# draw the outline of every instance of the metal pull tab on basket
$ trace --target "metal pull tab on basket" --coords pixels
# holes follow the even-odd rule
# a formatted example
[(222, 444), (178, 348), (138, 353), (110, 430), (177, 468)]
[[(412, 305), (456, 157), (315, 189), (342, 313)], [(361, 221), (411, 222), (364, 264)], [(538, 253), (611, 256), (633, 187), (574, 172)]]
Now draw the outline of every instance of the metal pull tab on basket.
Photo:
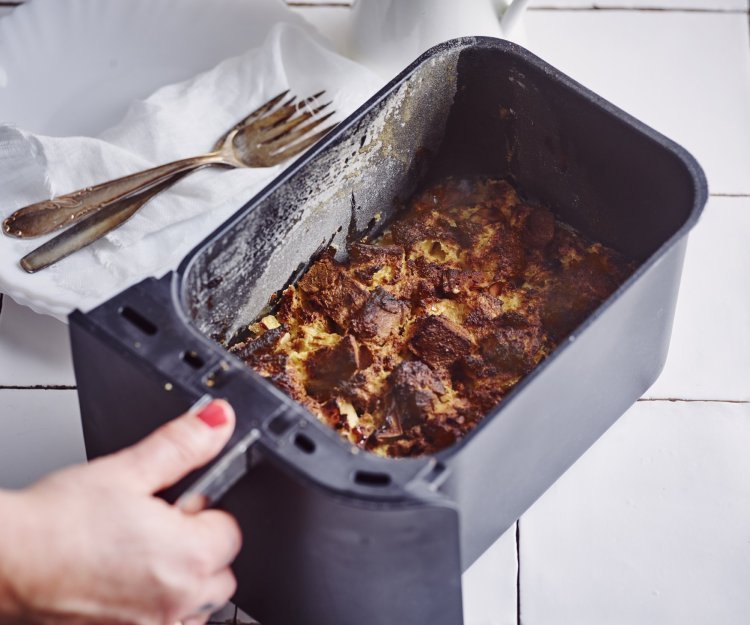
[[(254, 443), (260, 439), (261, 433), (259, 429), (253, 427), (233, 446), (227, 450), (217, 462), (199, 479), (183, 493), (179, 497), (175, 503), (176, 507), (187, 512), (196, 512), (211, 507), (235, 484), (248, 473), (247, 454)], [(190, 412), (196, 412), (209, 403), (213, 398), (209, 395), (204, 395), (190, 408)]]

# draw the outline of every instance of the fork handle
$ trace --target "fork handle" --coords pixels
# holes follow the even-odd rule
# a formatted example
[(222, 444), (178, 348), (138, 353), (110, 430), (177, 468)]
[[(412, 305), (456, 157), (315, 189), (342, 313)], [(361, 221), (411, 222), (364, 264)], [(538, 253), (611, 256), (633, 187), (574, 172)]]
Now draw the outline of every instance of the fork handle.
[(24, 207), (16, 211), (3, 221), (3, 231), (8, 235), (19, 238), (31, 238), (46, 234), (75, 223), (90, 214), (115, 201), (145, 190), (178, 173), (191, 171), (208, 165), (219, 164), (229, 165), (222, 157), (221, 152), (213, 152), (208, 154), (179, 160), (92, 186), (64, 195)]
[(22, 258), (20, 262), (21, 267), (28, 273), (34, 273), (58, 262), (73, 253), (95, 242), (124, 223), (147, 202), (157, 194), (171, 186), (190, 172), (182, 172), (165, 179), (142, 192), (133, 194), (107, 204), (97, 211), (92, 213), (61, 233), (55, 236)]

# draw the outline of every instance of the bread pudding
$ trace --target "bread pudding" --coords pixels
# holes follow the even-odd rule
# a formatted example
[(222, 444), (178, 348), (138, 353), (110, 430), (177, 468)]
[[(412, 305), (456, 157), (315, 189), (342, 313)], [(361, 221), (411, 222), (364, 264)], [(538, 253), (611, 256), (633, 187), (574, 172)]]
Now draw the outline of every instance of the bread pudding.
[(297, 283), (288, 287), (273, 301), (273, 312), (250, 326), (245, 338), (231, 347), (231, 351), (355, 445), (382, 456), (397, 457), (431, 454), (451, 445), (463, 436), (625, 279), (632, 267), (618, 252), (590, 240), (555, 218), (550, 209), (524, 201), (507, 180), (447, 180), (420, 193), (375, 240), (362, 239), (348, 244), (348, 260), (339, 263), (330, 248), (314, 261)]

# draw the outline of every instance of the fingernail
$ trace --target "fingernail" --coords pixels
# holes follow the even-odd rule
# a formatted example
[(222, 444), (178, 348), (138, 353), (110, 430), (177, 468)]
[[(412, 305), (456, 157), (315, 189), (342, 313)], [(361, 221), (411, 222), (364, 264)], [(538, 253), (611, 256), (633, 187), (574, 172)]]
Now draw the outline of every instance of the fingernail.
[(217, 428), (222, 426), (227, 423), (228, 417), (225, 406), (222, 402), (214, 401), (198, 412), (197, 417), (212, 428)]

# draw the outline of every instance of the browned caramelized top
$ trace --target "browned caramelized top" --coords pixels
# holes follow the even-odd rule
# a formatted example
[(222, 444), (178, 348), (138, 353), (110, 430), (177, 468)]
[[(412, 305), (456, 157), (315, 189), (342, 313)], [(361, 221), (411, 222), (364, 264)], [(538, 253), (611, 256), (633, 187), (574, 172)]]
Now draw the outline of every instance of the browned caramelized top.
[(630, 268), (615, 251), (593, 243), (555, 219), (550, 210), (523, 202), (509, 183), (495, 180), (459, 181), (451, 179), (424, 192), (392, 224), (378, 241), (359, 241), (350, 246), (348, 263), (338, 263), (330, 251), (314, 262), (300, 281), (283, 292), (275, 313), (250, 326), (251, 338), (231, 348), (237, 355), (354, 444), (384, 456), (415, 456), (443, 449), (468, 432), (524, 376), (622, 282)]

